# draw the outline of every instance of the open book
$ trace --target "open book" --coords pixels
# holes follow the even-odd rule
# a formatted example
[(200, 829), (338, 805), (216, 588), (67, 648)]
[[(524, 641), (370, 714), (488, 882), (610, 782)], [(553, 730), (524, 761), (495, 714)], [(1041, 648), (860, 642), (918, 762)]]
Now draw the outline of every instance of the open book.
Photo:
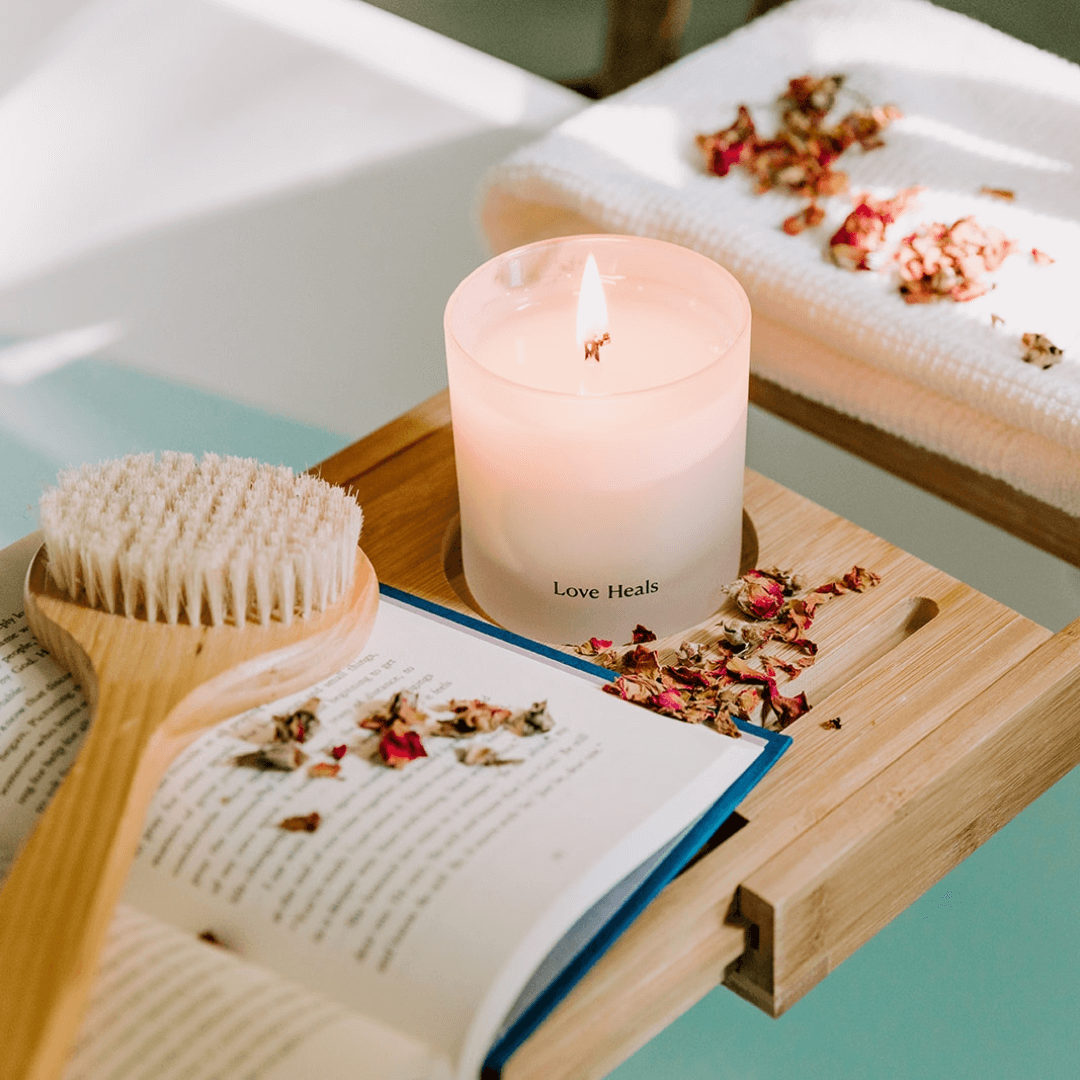
[[(387, 589), (365, 655), (310, 690), (227, 722), (195, 741), (169, 770), (155, 798), (121, 909), (113, 923), (88, 1013), (66, 1074), (67, 1080), (308, 1080), (424, 1080), (492, 1076), (650, 899), (681, 869), (791, 741), (746, 725), (739, 739), (661, 717), (599, 691), (608, 671)], [(90, 718), (81, 692), (32, 637), (22, 615), (22, 581), (38, 540), (32, 536), (0, 553), (0, 874), (4, 873), (75, 755)], [(358, 710), (407, 688), (429, 712), (452, 699), (478, 698), (519, 710), (546, 699), (553, 727), (526, 739), (504, 728), (465, 740), (425, 737), (428, 756), (393, 770), (356, 752), (345, 752), (337, 777), (241, 767), (236, 760), (252, 750), (251, 731), (317, 695), (320, 726), (304, 747), (312, 762), (329, 760), (332, 746), (356, 748), (369, 734), (357, 726)], [(483, 743), (512, 763), (495, 768), (464, 764), (462, 746)], [(319, 814), (317, 831), (287, 831), (282, 820)]]

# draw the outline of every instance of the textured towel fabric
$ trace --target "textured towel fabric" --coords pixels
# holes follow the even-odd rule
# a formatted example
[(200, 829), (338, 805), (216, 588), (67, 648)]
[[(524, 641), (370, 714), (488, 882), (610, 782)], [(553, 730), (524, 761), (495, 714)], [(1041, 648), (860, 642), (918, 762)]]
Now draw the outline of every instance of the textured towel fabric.
[[(745, 286), (755, 314), (753, 360), (757, 374), (997, 478), (1074, 515), (1080, 515), (1080, 68), (967, 18), (918, 0), (796, 0), (614, 97), (582, 112), (498, 166), (486, 188), (482, 216), (490, 242), (499, 250), (540, 237), (592, 230), (655, 236), (697, 249), (727, 266)], [(755, 195), (753, 179), (741, 168), (720, 179), (705, 172), (693, 136), (729, 126), (741, 101), (749, 105), (760, 132), (770, 134), (778, 118), (774, 103), (791, 77), (807, 73), (847, 75), (838, 109), (891, 102), (905, 114), (886, 131), (884, 148), (844, 153), (837, 166), (849, 174), (851, 191), (885, 198), (912, 184), (925, 186), (914, 208), (889, 229), (891, 245), (921, 224), (973, 215), (980, 224), (998, 226), (1020, 246), (990, 278), (996, 288), (976, 301), (907, 305), (900, 299), (894, 263), (874, 273), (838, 269), (827, 256), (828, 240), (852, 207), (850, 194), (824, 200), (825, 222), (792, 238), (779, 225), (804, 203), (782, 192)], [(1024, 332), (1042, 333), (1065, 351), (1064, 361), (1047, 371), (1022, 362)], [(982, 186), (1014, 190), (1012, 203), (979, 193)], [(1032, 247), (1050, 254), (1053, 265), (1035, 264)]]

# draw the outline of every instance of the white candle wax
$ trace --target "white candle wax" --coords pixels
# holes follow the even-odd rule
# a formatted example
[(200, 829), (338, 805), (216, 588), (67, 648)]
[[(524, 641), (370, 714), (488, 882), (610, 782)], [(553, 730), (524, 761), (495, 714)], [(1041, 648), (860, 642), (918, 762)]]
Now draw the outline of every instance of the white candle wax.
[[(488, 274), (488, 293), (467, 328), (452, 327), (452, 301), (447, 314), (448, 354), (466, 579), (478, 603), (495, 621), (543, 641), (570, 642), (597, 636), (625, 642), (638, 621), (662, 635), (699, 621), (720, 606), (724, 585), (738, 575), (750, 314), (741, 290), (725, 271), (694, 253), (654, 241), (620, 238), (589, 238), (536, 245), (502, 258), (501, 271)], [(577, 338), (576, 317), (584, 248), (597, 251), (607, 301), (610, 341), (600, 347), (600, 361), (585, 360)]]

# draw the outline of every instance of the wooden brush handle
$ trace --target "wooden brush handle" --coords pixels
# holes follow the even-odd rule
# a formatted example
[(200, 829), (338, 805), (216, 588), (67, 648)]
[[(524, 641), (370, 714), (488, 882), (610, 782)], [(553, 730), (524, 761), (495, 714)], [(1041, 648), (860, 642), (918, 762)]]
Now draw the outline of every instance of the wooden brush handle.
[(144, 700), (145, 687), (114, 682), (100, 686), (93, 722), (81, 753), (24, 848), (0, 894), (0, 1012), (3, 1034), (0, 1049), (0, 1076), (5, 1080), (50, 1080), (61, 1073), (89, 991), (100, 949), (138, 844), (146, 811), (164, 770), (187, 741), (159, 732), (151, 703)]

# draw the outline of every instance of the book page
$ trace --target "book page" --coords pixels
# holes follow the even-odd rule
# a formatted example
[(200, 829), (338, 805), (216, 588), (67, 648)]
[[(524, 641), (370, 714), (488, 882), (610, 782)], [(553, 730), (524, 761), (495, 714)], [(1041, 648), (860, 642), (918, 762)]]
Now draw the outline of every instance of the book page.
[(129, 907), (121, 906), (113, 921), (99, 967), (92, 998), (64, 1076), (64, 1080), (296, 1080), (440, 1080), (449, 1077), (449, 1063), (433, 1058), (423, 1047), (349, 1011), (329, 999), (236, 958), (230, 951), (158, 922)]
[[(164, 925), (124, 905), (113, 920), (79, 1037), (64, 1080), (355, 1080), (446, 1080), (450, 1065), (422, 1045), (274, 973), (241, 961), (234, 952), (204, 944), (192, 933)], [(90, 721), (88, 705), (79, 687), (38, 645), (24, 619), (22, 591), (25, 572), (41, 540), (34, 534), (0, 552), (0, 882), (75, 757)]]
[[(183, 928), (211, 928), (249, 956), (455, 1058), (461, 1076), (474, 1076), (507, 1010), (542, 959), (585, 910), (713, 803), (761, 749), (758, 745), (665, 719), (618, 700), (572, 670), (539, 660), (384, 598), (375, 630), (362, 658), (311, 690), (239, 718), (202, 737), (174, 764), (156, 796), (129, 885), (130, 901)], [(235, 763), (252, 746), (241, 737), (316, 693), (322, 727), (304, 748), (314, 761), (327, 761), (330, 747), (363, 743), (358, 706), (408, 688), (432, 714), (450, 699), (482, 697), (512, 710), (546, 699), (556, 726), (548, 733), (522, 738), (505, 731), (475, 737), (519, 764), (491, 768), (464, 765), (459, 755), (466, 741), (426, 736), (427, 756), (396, 771), (350, 751), (338, 778), (310, 778), (305, 767), (289, 773), (250, 770)], [(322, 819), (317, 831), (296, 833), (279, 828), (284, 819), (314, 813)]]
[(76, 756), (89, 724), (89, 710), (84, 697), (69, 673), (60, 668), (37, 642), (25, 621), (22, 592), (26, 570), (41, 541), (40, 534), (34, 534), (0, 552), (0, 880)]

